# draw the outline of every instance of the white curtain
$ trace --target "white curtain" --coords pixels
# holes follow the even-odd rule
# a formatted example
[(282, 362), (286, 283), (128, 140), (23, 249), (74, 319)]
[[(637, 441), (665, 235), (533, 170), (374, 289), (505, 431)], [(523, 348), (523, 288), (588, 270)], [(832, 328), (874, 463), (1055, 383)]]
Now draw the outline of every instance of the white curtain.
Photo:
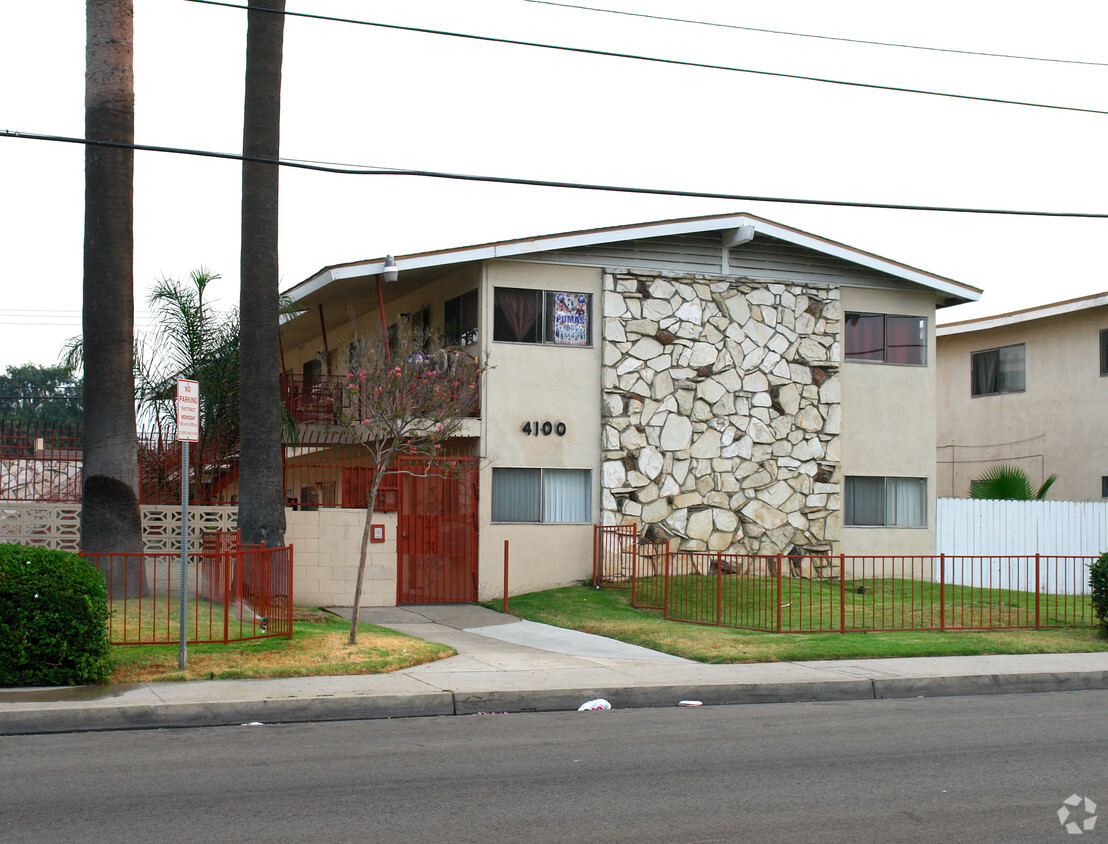
[(591, 474), (590, 470), (565, 469), (545, 469), (543, 473), (543, 522), (552, 523), (587, 523), (591, 521)]
[(926, 480), (914, 478), (886, 478), (886, 511), (888, 519), (887, 524), (891, 526), (921, 527), (926, 525)]

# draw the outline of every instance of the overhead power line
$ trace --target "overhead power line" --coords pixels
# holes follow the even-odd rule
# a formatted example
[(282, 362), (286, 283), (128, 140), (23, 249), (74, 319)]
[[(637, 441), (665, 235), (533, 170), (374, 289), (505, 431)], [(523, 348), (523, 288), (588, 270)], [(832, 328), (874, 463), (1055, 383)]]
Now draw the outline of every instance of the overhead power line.
[(1108, 63), (1080, 60), (1042, 57), (938, 47), (844, 37), (813, 33), (806, 33), (667, 16), (558, 2), (554, 0), (523, 0), (536, 4), (616, 15), (734, 30), (866, 45), (984, 57), (1101, 67), (1108, 67)]
[(661, 64), (739, 73), (898, 93), (905, 93), (988, 103), (1073, 112), (1106, 115), (1108, 111), (1090, 108), (1009, 99), (853, 81), (684, 60), (589, 48), (572, 47), (539, 42), (396, 24), (391, 24), (302, 12), (248, 7), (222, 0), (185, 0), (190, 2), (254, 12), (273, 14), (417, 33), (444, 36), (476, 41), (528, 47), (603, 57), (633, 60)]
[(403, 176), (486, 183), (646, 195), (805, 205), (992, 215), (1062, 218), (1108, 219), (1108, 213), (1008, 209), (938, 206), (772, 196), (615, 185), (459, 173), (413, 169), (367, 167), (355, 165), (330, 164), (290, 159), (273, 159), (232, 153), (155, 145), (104, 141), (75, 137), (0, 130), (0, 137), (125, 149), (275, 165), (295, 169), (358, 176)]

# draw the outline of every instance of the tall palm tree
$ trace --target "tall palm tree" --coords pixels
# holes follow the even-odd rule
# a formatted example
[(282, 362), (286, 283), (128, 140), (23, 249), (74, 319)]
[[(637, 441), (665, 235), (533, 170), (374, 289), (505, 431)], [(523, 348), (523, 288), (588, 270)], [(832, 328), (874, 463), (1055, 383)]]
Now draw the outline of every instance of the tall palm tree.
[[(278, 217), (278, 165), (244, 161), (242, 186), (240, 292), (240, 498), (238, 522), (243, 542), (283, 546), (285, 522), (281, 434), (279, 319)], [(279, 154), (281, 69), (283, 53), (284, 0), (250, 0), (248, 16), (243, 148), (244, 156), (275, 160)]]
[[(133, 150), (86, 145), (83, 306), (82, 323), (84, 342), (84, 420), (81, 548), (90, 552), (138, 552), (142, 550), (141, 520), (138, 497), (138, 469), (133, 377)], [(85, 134), (88, 139), (128, 144), (134, 142), (133, 5), (131, 0), (86, 0), (86, 61)], [(141, 566), (128, 566), (117, 557), (110, 578), (114, 597), (142, 592)]]

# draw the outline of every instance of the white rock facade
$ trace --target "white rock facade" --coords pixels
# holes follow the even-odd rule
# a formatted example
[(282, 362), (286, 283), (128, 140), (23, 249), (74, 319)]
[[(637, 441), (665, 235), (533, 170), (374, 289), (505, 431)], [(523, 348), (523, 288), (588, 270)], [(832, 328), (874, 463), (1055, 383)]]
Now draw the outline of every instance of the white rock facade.
[(838, 378), (841, 313), (838, 290), (826, 286), (614, 269), (603, 274), (602, 521), (608, 525), (637, 521), (648, 538), (670, 541), (675, 548), (750, 554), (827, 553), (838, 536), (840, 497), (840, 383)]

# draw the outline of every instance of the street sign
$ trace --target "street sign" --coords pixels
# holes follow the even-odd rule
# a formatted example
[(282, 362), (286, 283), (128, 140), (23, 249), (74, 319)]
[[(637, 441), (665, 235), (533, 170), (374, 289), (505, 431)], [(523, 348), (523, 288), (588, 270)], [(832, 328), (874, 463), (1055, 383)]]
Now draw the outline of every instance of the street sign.
[(187, 442), (198, 442), (200, 422), (200, 398), (199, 385), (197, 381), (185, 379), (177, 379), (177, 440)]

